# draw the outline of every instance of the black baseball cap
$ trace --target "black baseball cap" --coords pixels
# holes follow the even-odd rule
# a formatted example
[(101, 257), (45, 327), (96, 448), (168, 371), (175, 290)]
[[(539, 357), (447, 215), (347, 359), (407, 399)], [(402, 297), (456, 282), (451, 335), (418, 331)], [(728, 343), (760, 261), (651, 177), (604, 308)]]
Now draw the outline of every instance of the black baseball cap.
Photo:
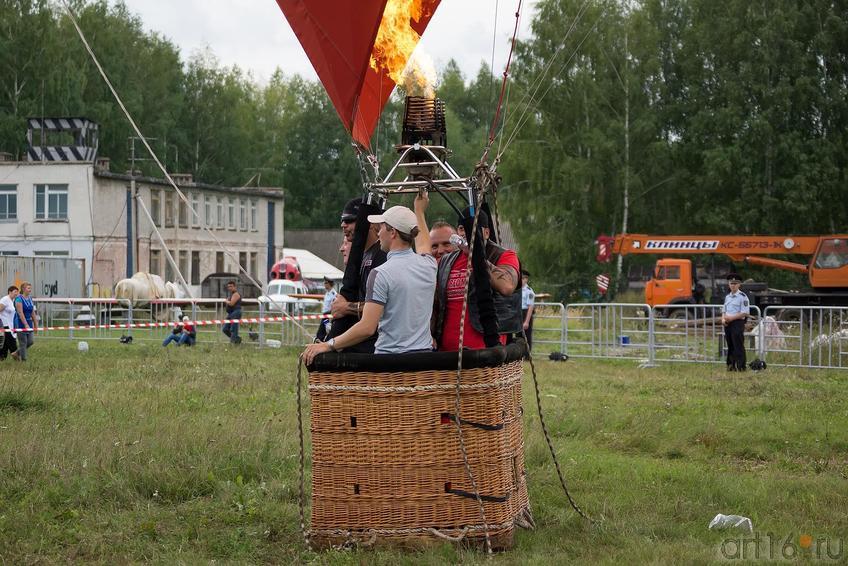
[[(489, 221), (489, 217), (487, 213), (482, 209), (477, 209), (478, 222), (478, 226), (483, 228), (487, 228), (491, 229)], [(471, 216), (470, 207), (466, 207), (462, 212), (462, 216), (459, 217), (457, 223), (458, 225), (462, 225), (463, 221), (463, 218), (470, 218)]]
[(361, 196), (356, 198), (352, 199), (346, 203), (341, 213), (341, 222), (352, 222), (356, 221), (359, 209), (363, 202)]

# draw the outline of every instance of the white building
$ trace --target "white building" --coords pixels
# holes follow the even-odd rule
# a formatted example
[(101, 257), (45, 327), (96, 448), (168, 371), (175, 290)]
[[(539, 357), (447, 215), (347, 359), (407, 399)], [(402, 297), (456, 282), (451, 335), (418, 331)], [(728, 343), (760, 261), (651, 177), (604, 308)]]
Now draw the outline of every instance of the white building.
[[(198, 216), (194, 215), (166, 180), (110, 172), (107, 159), (93, 161), (96, 150), (96, 125), (86, 119), (30, 119), (28, 161), (13, 161), (10, 156), (0, 154), (0, 255), (66, 256), (85, 260), (85, 276), (91, 296), (110, 296), (115, 283), (129, 273), (148, 271), (173, 282), (176, 278), (148, 216), (138, 204), (136, 196), (143, 202), (195, 296), (200, 296), (200, 282), (213, 273), (238, 273), (237, 263), (222, 250), (215, 238), (261, 283), (266, 283), (269, 269), (283, 254), (283, 190), (276, 188), (232, 188), (196, 183), (188, 175), (172, 175)], [(45, 138), (45, 133), (66, 133), (65, 143), (33, 147), (32, 139)]]

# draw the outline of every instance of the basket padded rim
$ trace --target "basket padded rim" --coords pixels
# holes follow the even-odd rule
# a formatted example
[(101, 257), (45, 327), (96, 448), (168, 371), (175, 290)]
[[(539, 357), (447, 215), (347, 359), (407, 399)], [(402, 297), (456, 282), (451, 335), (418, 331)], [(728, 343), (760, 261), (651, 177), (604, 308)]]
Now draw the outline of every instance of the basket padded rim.
[[(307, 369), (311, 372), (337, 372), (364, 371), (377, 373), (384, 372), (442, 370), (456, 370), (458, 363), (458, 352), (425, 352), (398, 354), (369, 354), (334, 352), (319, 354)], [(508, 345), (476, 350), (464, 350), (462, 368), (496, 367), (523, 358), (526, 347), (522, 340)]]

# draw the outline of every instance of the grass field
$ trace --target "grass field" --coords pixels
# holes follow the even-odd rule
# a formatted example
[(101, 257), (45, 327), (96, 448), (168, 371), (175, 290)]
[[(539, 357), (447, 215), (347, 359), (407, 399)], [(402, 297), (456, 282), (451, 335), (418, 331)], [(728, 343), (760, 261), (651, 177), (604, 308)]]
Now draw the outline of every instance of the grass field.
[[(28, 364), (0, 364), (0, 563), (21, 564), (81, 562), (244, 563), (398, 564), (488, 563), (484, 555), (447, 545), (414, 553), (363, 550), (314, 553), (304, 549), (298, 526), (295, 381), (296, 359), (292, 351), (201, 346), (188, 350), (92, 341), (88, 354), (77, 353), (74, 341), (41, 341), (33, 349)], [(516, 549), (493, 558), (496, 563), (522, 564), (581, 563), (707, 563), (721, 560), (743, 534), (708, 532), (707, 525), (716, 513), (747, 515), (763, 538), (771, 532), (777, 554), (789, 543), (800, 557), (813, 560), (816, 545), (844, 562), (848, 553), (848, 373), (770, 368), (766, 373), (727, 374), (718, 366), (668, 365), (640, 371), (633, 362), (573, 360), (565, 363), (538, 362), (546, 419), (574, 498), (598, 522), (589, 524), (573, 512), (561, 492), (538, 424), (528, 371), (524, 390), (528, 478), (537, 530), (518, 532)]]

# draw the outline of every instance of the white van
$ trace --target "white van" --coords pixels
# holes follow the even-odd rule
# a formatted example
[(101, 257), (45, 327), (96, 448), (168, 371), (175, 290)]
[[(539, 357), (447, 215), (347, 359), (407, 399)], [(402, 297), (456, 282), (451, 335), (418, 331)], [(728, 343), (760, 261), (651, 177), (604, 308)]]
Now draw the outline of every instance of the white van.
[(264, 304), (267, 311), (275, 310), (280, 311), (285, 307), (286, 312), (293, 313), (301, 313), (308, 310), (314, 310), (319, 311), (323, 301), (315, 299), (290, 297), (293, 294), (308, 294), (309, 292), (303, 281), (294, 281), (283, 279), (277, 279), (269, 282), (266, 287), (263, 294), (257, 299)]

